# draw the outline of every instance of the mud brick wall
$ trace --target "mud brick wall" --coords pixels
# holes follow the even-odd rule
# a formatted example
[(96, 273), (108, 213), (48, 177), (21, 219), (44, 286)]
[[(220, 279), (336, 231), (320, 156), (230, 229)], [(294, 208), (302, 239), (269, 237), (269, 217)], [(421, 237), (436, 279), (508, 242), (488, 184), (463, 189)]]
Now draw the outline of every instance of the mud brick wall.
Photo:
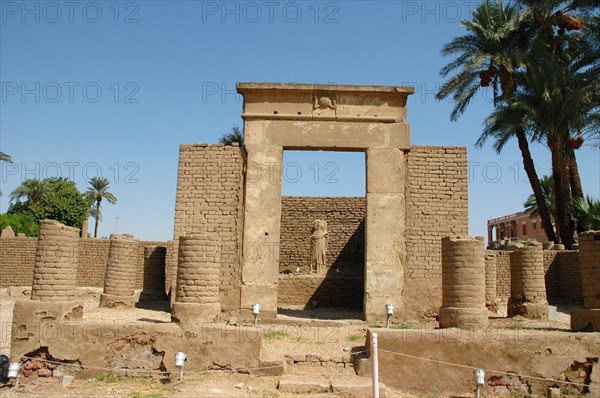
[[(32, 284), (35, 261), (37, 238), (33, 237), (17, 237), (13, 238), (0, 238), (0, 287), (17, 286), (28, 286)], [(103, 287), (109, 250), (109, 239), (79, 239), (78, 248), (77, 287)], [(139, 260), (136, 264), (136, 289), (142, 289), (143, 283), (143, 263), (144, 259), (143, 248), (150, 247), (163, 246), (167, 248), (167, 256), (166, 263), (172, 256), (172, 242), (150, 241), (140, 241), (140, 247)]]
[(569, 251), (544, 251), (544, 265), (546, 270), (546, 277), (548, 300), (550, 304), (564, 304), (583, 305), (583, 290), (579, 259), (579, 252), (571, 250)]
[(407, 202), (407, 249), (408, 258), (407, 279), (422, 279), (441, 278), (441, 238), (447, 236), (462, 236), (468, 234), (468, 207), (466, 147), (444, 147), (412, 146), (408, 155), (406, 202)]
[(442, 301), (442, 281), (441, 238), (448, 236), (468, 236), (468, 213), (467, 168), (466, 147), (457, 147), (412, 146), (407, 154), (406, 177), (406, 246), (407, 252), (403, 298), (406, 318), (432, 317), (436, 315)]
[[(222, 242), (221, 255), (220, 296), (223, 311), (237, 311), (240, 300), (240, 271), (241, 247), (243, 227), (242, 223), (243, 215), (243, 179), (244, 151), (238, 145), (221, 145), (194, 144), (180, 146), (174, 228), (174, 249), (176, 253), (179, 236), (194, 233), (206, 233), (212, 241)], [(176, 278), (176, 266), (173, 261), (167, 273), (167, 286), (174, 286)]]
[(496, 277), (497, 287), (496, 293), (499, 301), (506, 301), (510, 295), (510, 251), (495, 251), (497, 255), (496, 258), (496, 265), (497, 279)]
[(106, 239), (80, 239), (79, 244), (79, 264), (77, 270), (77, 286), (104, 287), (104, 282), (110, 241)]
[[(582, 304), (583, 295), (578, 251), (562, 251), (544, 250), (543, 252), (547, 300), (551, 304)], [(499, 301), (505, 301), (510, 295), (510, 251), (494, 251), (497, 255), (496, 259), (497, 281), (497, 296)]]
[(364, 279), (361, 277), (344, 277), (317, 275), (280, 275), (278, 283), (278, 307), (295, 309), (310, 305), (312, 301), (316, 300), (319, 307), (329, 307), (362, 308), (364, 296)]
[(327, 222), (329, 237), (326, 268), (340, 269), (340, 275), (364, 276), (364, 223), (366, 202), (364, 197), (282, 197), (282, 208), (279, 258), (280, 262), (279, 272), (287, 271), (296, 272), (296, 268), (300, 267), (302, 274), (307, 274), (309, 270), (310, 256), (310, 239), (312, 222), (316, 219), (321, 219)]
[(33, 237), (15, 237), (11, 238), (4, 238), (0, 239), (0, 288), (12, 286), (30, 286), (32, 283), (35, 261), (37, 238)]

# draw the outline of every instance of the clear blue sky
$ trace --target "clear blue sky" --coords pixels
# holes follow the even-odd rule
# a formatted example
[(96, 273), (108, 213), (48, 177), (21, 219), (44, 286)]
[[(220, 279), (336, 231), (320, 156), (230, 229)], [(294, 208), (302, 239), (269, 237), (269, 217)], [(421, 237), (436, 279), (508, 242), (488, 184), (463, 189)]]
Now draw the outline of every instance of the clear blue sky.
[[(450, 60), (439, 57), (441, 45), (462, 33), (457, 20), (468, 17), (479, 1), (259, 1), (255, 2), (217, 1), (96, 1), (50, 2), (1, 0), (0, 77), (2, 88), (0, 123), (0, 149), (13, 157), (15, 165), (2, 164), (0, 211), (6, 212), (9, 193), (25, 179), (55, 176), (72, 177), (81, 191), (86, 190), (86, 179), (101, 174), (111, 180), (111, 190), (118, 198), (118, 205), (104, 205), (100, 235), (106, 236), (115, 231), (118, 216), (118, 231), (144, 239), (168, 240), (172, 238), (179, 144), (214, 142), (234, 124), (241, 125), (241, 97), (234, 94), (237, 81), (394, 85), (415, 85), (416, 93), (407, 101), (412, 144), (467, 146), (470, 167), (469, 204), (470, 235), (485, 235), (486, 219), (519, 211), (530, 190), (522, 167), (516, 142), (511, 142), (499, 157), (489, 145), (480, 150), (473, 145), (480, 133), (483, 119), (493, 106), (483, 93), (457, 123), (449, 120), (451, 102), (437, 102), (433, 96), (442, 81), (437, 72)], [(364, 196), (364, 155), (358, 154), (285, 152), (284, 193), (290, 195)], [(585, 192), (600, 197), (600, 151), (586, 146), (577, 153)], [(542, 174), (550, 172), (546, 147), (535, 144), (532, 152)]]

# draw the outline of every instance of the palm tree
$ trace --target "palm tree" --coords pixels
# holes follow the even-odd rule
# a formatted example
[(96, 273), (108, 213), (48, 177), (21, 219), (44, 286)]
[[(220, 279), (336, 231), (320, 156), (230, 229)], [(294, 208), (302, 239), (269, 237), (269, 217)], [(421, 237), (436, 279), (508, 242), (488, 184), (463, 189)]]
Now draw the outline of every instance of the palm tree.
[[(8, 163), (12, 163), (12, 159), (11, 159), (10, 155), (4, 153), (0, 151), (0, 161), (4, 161)], [(0, 190), (0, 196), (2, 196), (2, 192)]]
[[(455, 105), (451, 115), (451, 120), (456, 120), (464, 111), (479, 90), (484, 87), (492, 87), (496, 107), (509, 100), (515, 89), (514, 72), (522, 64), (523, 50), (526, 40), (520, 28), (520, 9), (512, 4), (504, 5), (501, 0), (492, 1), (486, 0), (473, 11), (471, 21), (461, 21), (461, 25), (467, 30), (468, 34), (455, 38), (444, 46), (441, 52), (443, 56), (458, 55), (456, 59), (440, 70), (441, 77), (447, 77), (451, 72), (458, 71), (440, 89), (435, 98), (440, 100), (452, 95)], [(495, 148), (498, 153), (512, 136), (516, 137), (522, 155), (524, 166), (534, 194), (539, 204), (539, 209), (542, 225), (549, 239), (553, 241), (557, 241), (530, 151), (526, 131), (522, 128), (510, 128), (503, 137), (497, 137)], [(480, 148), (491, 135), (482, 134), (475, 144)]]
[[(551, 176), (546, 175), (540, 179), (540, 183), (544, 197), (546, 205), (549, 211), (552, 222), (556, 225), (555, 221), (556, 217), (554, 187), (554, 182)], [(531, 218), (535, 218), (539, 215), (539, 211), (536, 198), (533, 194), (530, 194), (526, 200), (523, 205), (525, 210), (525, 212), (529, 214)]]
[(111, 204), (115, 204), (117, 202), (117, 198), (112, 193), (108, 192), (109, 185), (109, 181), (107, 178), (99, 177), (93, 177), (89, 182), (90, 186), (84, 194), (84, 196), (88, 201), (91, 207), (95, 204), (95, 208), (90, 209), (90, 214), (95, 218), (94, 237), (95, 239), (97, 236), (99, 222), (101, 219), (101, 211), (100, 209), (102, 200), (105, 199)]
[(9, 202), (21, 202), (22, 199), (25, 198), (32, 204), (36, 204), (40, 202), (44, 193), (46, 184), (44, 180), (31, 179), (27, 179), (22, 183), (14, 190), (13, 190), (9, 196)]
[[(572, 198), (581, 199), (583, 195), (574, 151), (584, 142), (584, 136), (598, 134), (594, 126), (598, 111), (600, 84), (597, 44), (592, 44), (581, 34), (565, 35), (562, 27), (567, 21), (572, 30), (579, 30), (580, 22), (558, 10), (538, 7), (532, 14), (534, 21), (528, 24), (538, 25), (538, 30), (530, 35), (532, 39), (523, 70), (516, 73), (517, 88), (508, 101), (498, 108), (487, 118), (483, 136), (506, 137), (511, 130), (524, 128), (533, 140), (542, 142), (550, 149), (551, 153), (555, 201), (555, 221), (561, 242), (569, 249), (573, 242), (574, 224), (570, 214)], [(555, 0), (537, 3), (545, 6), (562, 3)], [(556, 26), (559, 33), (555, 34)]]
[(590, 230), (600, 230), (600, 200), (595, 200), (588, 196), (581, 200), (575, 200), (572, 209), (572, 216), (582, 228), (583, 231)]

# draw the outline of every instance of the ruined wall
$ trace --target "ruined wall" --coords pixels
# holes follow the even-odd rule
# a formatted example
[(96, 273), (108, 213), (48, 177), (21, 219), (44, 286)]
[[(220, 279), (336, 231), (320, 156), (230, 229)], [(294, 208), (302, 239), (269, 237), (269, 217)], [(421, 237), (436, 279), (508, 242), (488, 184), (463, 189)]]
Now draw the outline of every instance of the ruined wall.
[(79, 244), (79, 264), (77, 270), (77, 286), (103, 287), (106, 272), (106, 268), (110, 242), (106, 239), (80, 239)]
[[(2, 271), (0, 275), (0, 287), (17, 286), (31, 286), (33, 278), (37, 238), (33, 237), (17, 237), (0, 239), (0, 263)], [(103, 287), (109, 250), (109, 241), (105, 239), (79, 239), (78, 248), (77, 287)], [(167, 248), (167, 264), (172, 254), (172, 242), (148, 241), (140, 241), (140, 251), (136, 268), (136, 289), (142, 289), (143, 281), (143, 248), (150, 247), (162, 246)]]
[[(550, 304), (582, 304), (583, 296), (578, 251), (563, 251), (543, 250), (547, 299)], [(510, 295), (510, 251), (493, 251), (497, 253), (496, 261), (497, 279), (497, 297), (500, 302), (505, 302)]]
[[(240, 268), (242, 234), (243, 176), (244, 152), (238, 145), (220, 145), (194, 144), (180, 146), (174, 228), (174, 241), (178, 242), (180, 236), (193, 233), (207, 233), (212, 241), (222, 242), (221, 255), (220, 295), (223, 311), (237, 311), (240, 300)], [(176, 265), (172, 258), (168, 258), (169, 267), (166, 277), (168, 286), (175, 286)], [(177, 250), (175, 242), (173, 250)]]
[(364, 276), (364, 223), (366, 202), (364, 197), (282, 197), (281, 234), (279, 256), (280, 261), (279, 272), (287, 271), (296, 272), (296, 268), (300, 267), (302, 275), (308, 273), (310, 256), (310, 244), (311, 224), (316, 219), (321, 219), (327, 222), (329, 237), (326, 268), (340, 269), (340, 275), (347, 275)]
[(425, 312), (436, 311), (441, 304), (441, 238), (447, 236), (460, 236), (468, 234), (468, 204), (466, 147), (446, 147), (412, 146), (407, 157), (406, 193), (407, 263), (404, 296), (407, 315), (421, 315)]
[(550, 304), (572, 304), (583, 305), (583, 291), (580, 268), (579, 257), (579, 251), (544, 251), (544, 265), (546, 272), (547, 297)]
[(496, 268), (497, 276), (496, 278), (497, 288), (496, 292), (498, 300), (505, 303), (510, 295), (510, 251), (496, 251), (497, 254), (496, 259)]
[(33, 237), (14, 237), (10, 238), (0, 238), (0, 288), (11, 286), (30, 286), (32, 283), (35, 261), (37, 238)]

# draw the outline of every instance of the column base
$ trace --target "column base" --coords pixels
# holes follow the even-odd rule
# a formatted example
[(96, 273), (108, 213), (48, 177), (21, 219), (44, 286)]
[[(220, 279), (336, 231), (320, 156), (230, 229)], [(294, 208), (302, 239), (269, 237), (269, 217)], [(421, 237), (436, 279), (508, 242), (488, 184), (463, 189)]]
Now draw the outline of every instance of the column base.
[(507, 316), (510, 317), (516, 316), (518, 315), (529, 319), (533, 319), (548, 320), (548, 303), (536, 303), (524, 302), (518, 298), (509, 298), (507, 309)]
[(197, 303), (188, 303), (174, 302), (171, 308), (171, 312), (172, 322), (180, 323), (184, 329), (188, 329), (188, 327), (197, 327), (204, 322), (213, 322), (217, 321), (221, 313), (221, 308), (220, 303), (203, 304)]
[(468, 308), (446, 307), (441, 307), (439, 311), (439, 323), (441, 328), (448, 328), (453, 327), (463, 329), (482, 329), (488, 327), (488, 312), (487, 308)]
[(129, 296), (121, 296), (113, 295), (102, 293), (100, 297), (99, 307), (120, 309), (133, 308), (136, 302), (135, 295)]

